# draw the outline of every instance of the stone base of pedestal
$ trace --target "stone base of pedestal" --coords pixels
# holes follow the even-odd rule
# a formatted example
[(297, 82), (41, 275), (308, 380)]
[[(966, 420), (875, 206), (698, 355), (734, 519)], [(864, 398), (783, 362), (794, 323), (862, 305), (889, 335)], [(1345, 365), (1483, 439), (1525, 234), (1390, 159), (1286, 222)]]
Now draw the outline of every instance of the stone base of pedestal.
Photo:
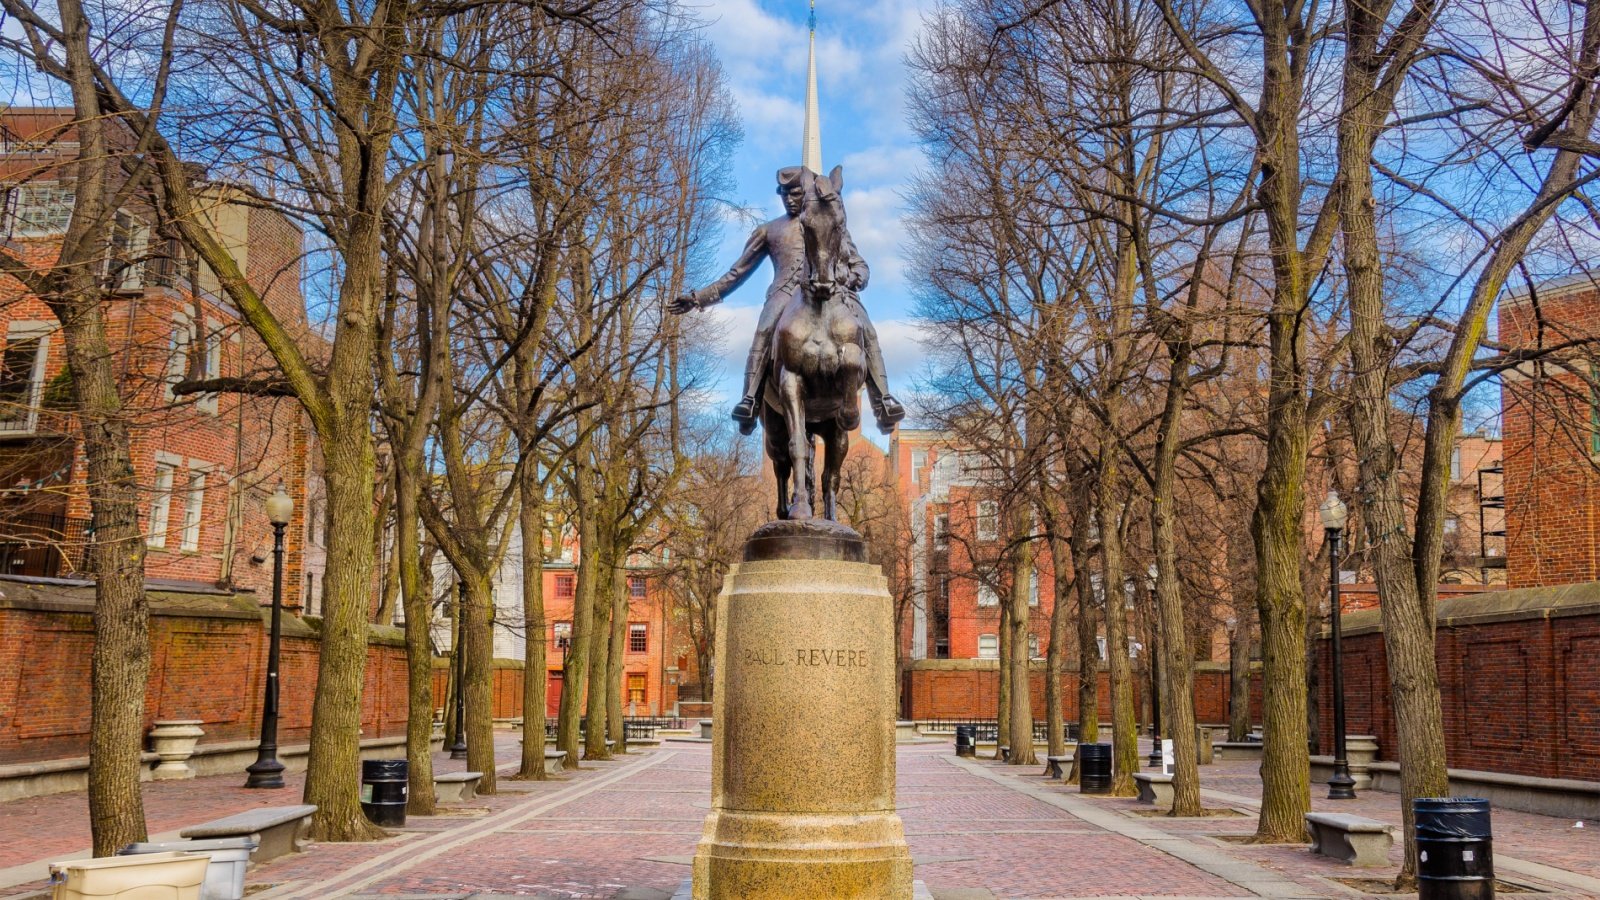
[(747, 543), (746, 560), (729, 573), (718, 607), (714, 702), (712, 804), (694, 860), (692, 897), (696, 900), (808, 900), (815, 898), (905, 900), (912, 896), (912, 861), (894, 801), (896, 718), (892, 601), (879, 568), (866, 563), (859, 537), (841, 525), (814, 523), (768, 523)]

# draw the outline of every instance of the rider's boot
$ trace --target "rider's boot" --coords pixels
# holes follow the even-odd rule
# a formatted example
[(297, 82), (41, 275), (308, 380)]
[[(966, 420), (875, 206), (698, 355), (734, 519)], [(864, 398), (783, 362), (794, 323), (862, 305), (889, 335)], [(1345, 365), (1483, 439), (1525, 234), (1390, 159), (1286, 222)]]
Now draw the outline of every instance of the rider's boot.
[(742, 435), (749, 435), (753, 433), (759, 417), (759, 397), (765, 365), (765, 353), (753, 348), (747, 367), (743, 395), (732, 411), (732, 416), (739, 425), (739, 429)]
[(866, 383), (868, 395), (880, 432), (884, 434), (892, 433), (896, 424), (905, 417), (906, 412), (902, 404), (888, 392), (888, 384), (886, 372), (881, 353), (876, 341), (872, 341), (867, 349), (868, 369)]

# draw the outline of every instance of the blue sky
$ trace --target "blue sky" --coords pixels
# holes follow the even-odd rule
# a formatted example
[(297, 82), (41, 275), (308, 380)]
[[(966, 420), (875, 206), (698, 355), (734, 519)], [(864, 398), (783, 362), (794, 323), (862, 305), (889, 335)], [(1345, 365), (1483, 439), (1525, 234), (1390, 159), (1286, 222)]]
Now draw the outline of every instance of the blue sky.
[[(865, 3), (818, 0), (818, 62), (823, 162), (826, 168), (844, 165), (850, 231), (873, 274), (862, 298), (880, 334), (894, 391), (905, 397), (921, 365), (902, 258), (904, 188), (923, 160), (905, 116), (907, 74), (903, 59), (934, 0), (885, 0)], [(750, 213), (745, 218), (730, 213), (716, 255), (717, 274), (733, 262), (753, 225), (782, 213), (775, 191), (774, 171), (800, 162), (805, 86), (808, 4), (802, 0), (704, 0), (690, 4), (706, 24), (704, 33), (720, 57), (744, 127), (745, 139), (733, 158), (735, 189), (728, 199)], [(720, 306), (701, 314), (715, 316), (719, 332), (730, 336), (723, 350), (724, 374), (717, 393), (733, 396), (771, 271), (764, 269)]]

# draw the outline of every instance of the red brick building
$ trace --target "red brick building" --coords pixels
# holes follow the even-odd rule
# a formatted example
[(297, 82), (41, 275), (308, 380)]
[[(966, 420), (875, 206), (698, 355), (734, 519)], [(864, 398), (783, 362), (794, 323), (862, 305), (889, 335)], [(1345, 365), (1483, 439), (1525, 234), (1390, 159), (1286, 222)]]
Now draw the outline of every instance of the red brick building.
[(1600, 288), (1587, 275), (1548, 283), (1503, 299), (1499, 311), (1499, 341), (1509, 349), (1553, 351), (1502, 375), (1506, 565), (1506, 583), (1513, 588), (1600, 581), (1600, 419), (1600, 350), (1582, 343), (1600, 337)]
[[(192, 280), (175, 244), (158, 238), (137, 201), (117, 216), (111, 256), (107, 259), (107, 325), (130, 428), (133, 464), (145, 498), (141, 512), (149, 549), (146, 572), (150, 580), (257, 589), (265, 602), (271, 586), (271, 532), (262, 503), (280, 482), (297, 502), (287, 537), (285, 600), (292, 608), (320, 590), (320, 572), (305, 569), (307, 527), (324, 513), (308, 489), (318, 458), (308, 424), (296, 401), (232, 395), (174, 395), (172, 387), (186, 378), (248, 377), (271, 368), (269, 356), (220, 292), (215, 275), (203, 266)], [(0, 573), (49, 577), (74, 574), (82, 563), (89, 512), (81, 441), (73, 421), (59, 325), (47, 306), (11, 278), (0, 279), (0, 414)], [(0, 241), (41, 266), (53, 259), (74, 201), (66, 167), (76, 150), (69, 110), (9, 110), (0, 119), (8, 139), (0, 163), (5, 199)], [(275, 212), (233, 201), (236, 190), (220, 183), (201, 186), (217, 231), (278, 315), (302, 336), (314, 356), (321, 342), (307, 325), (301, 283), (302, 232)]]

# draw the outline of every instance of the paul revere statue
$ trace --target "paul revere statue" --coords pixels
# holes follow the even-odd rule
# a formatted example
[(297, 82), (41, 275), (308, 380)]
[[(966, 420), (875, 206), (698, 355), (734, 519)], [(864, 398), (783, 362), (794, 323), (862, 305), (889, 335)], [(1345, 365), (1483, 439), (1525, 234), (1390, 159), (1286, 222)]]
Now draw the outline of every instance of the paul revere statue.
[[(668, 307), (676, 315), (717, 304), (748, 280), (764, 259), (772, 261), (773, 273), (748, 357), (742, 397), (731, 413), (745, 435), (752, 433), (760, 415), (763, 380), (769, 369), (773, 331), (783, 310), (799, 289), (806, 270), (805, 244), (799, 217), (806, 198), (802, 166), (781, 168), (777, 174), (777, 191), (783, 199), (785, 215), (758, 226), (750, 236), (740, 256), (727, 273), (708, 286), (676, 298)], [(863, 326), (867, 361), (866, 388), (879, 429), (887, 435), (906, 414), (903, 405), (889, 393), (886, 372), (877, 336), (859, 299), (859, 292), (866, 287), (870, 271), (846, 231), (833, 279), (845, 288), (842, 299), (853, 306)]]

